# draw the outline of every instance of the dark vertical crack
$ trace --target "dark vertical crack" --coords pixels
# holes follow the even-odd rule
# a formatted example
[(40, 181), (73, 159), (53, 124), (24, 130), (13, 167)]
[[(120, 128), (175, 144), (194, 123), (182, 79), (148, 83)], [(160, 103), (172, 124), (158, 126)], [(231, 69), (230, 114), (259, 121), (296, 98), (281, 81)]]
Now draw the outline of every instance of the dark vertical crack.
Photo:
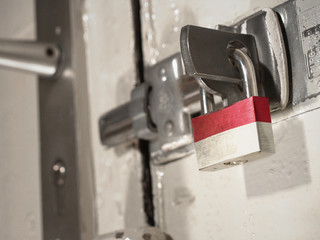
[(141, 27), (140, 8), (140, 4), (139, 0), (131, 0), (132, 10), (133, 21), (134, 37), (135, 62), (137, 71), (137, 83), (138, 85), (143, 82), (144, 82), (144, 67), (143, 58), (142, 37)]
[(143, 194), (144, 212), (145, 210), (146, 219), (147, 223), (151, 226), (155, 226), (153, 198), (152, 183), (150, 164), (149, 145), (148, 141), (140, 140), (139, 147), (140, 150), (142, 154), (143, 172), (142, 171), (143, 176), (142, 178)]
[[(153, 198), (152, 183), (151, 171), (150, 164), (149, 143), (143, 140), (139, 140), (139, 149), (141, 153), (142, 157), (142, 161), (143, 169), (142, 176), (143, 198), (144, 209), (147, 223), (151, 226), (155, 226)], [(131, 0), (133, 21), (134, 35), (134, 43), (135, 61), (137, 73), (137, 85), (144, 82), (144, 64), (143, 60), (142, 37), (141, 27), (140, 8), (140, 4), (139, 0)]]

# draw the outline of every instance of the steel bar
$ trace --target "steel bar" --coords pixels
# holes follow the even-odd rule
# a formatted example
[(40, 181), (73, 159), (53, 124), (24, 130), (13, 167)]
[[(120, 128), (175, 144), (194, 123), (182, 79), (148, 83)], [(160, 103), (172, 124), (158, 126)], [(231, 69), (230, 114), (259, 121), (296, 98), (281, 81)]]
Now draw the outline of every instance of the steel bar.
[(44, 77), (50, 77), (54, 75), (57, 71), (60, 58), (60, 50), (56, 45), (48, 43), (44, 43), (28, 41), (4, 40), (0, 40), (0, 66), (12, 69), (38, 74)]
[[(137, 138), (136, 134), (133, 129), (133, 120), (129, 114), (130, 104), (138, 104), (131, 101), (115, 109), (108, 112), (103, 116), (101, 118), (99, 123), (100, 127), (100, 134), (101, 142), (108, 147), (112, 147), (127, 141)], [(188, 108), (190, 113), (194, 113), (200, 110), (200, 102), (199, 104), (200, 97), (199, 90), (199, 86), (195, 79), (189, 77), (187, 78), (181, 78), (179, 87), (184, 104), (185, 107)], [(194, 106), (196, 104), (199, 106)]]
[(129, 113), (130, 103), (127, 103), (111, 111), (106, 114), (101, 118), (99, 123), (100, 127), (100, 134), (101, 142), (105, 145), (111, 147), (135, 138), (135, 135), (133, 129), (133, 125), (132, 120)]

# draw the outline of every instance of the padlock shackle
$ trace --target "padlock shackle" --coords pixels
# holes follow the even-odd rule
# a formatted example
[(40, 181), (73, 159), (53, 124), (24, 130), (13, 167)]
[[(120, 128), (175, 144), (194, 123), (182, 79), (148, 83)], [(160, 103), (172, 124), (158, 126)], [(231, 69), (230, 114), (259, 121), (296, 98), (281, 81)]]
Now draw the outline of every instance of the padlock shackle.
[(200, 95), (201, 111), (201, 115), (206, 114), (214, 111), (214, 95), (206, 91), (207, 90), (201, 87), (200, 90)]
[(256, 75), (254, 66), (252, 61), (249, 55), (244, 51), (240, 48), (233, 48), (233, 47), (228, 49), (229, 57), (231, 57), (235, 64), (235, 67), (237, 67), (240, 73), (240, 76), (243, 82), (243, 89), (247, 98), (253, 96), (258, 96), (258, 91)]
[[(243, 90), (247, 98), (254, 96), (258, 96), (258, 91), (256, 75), (254, 66), (246, 48), (242, 45), (236, 46), (230, 44), (230, 47), (227, 48), (229, 58), (236, 68), (239, 70), (241, 79), (243, 84)], [(205, 88), (201, 86), (200, 90), (201, 110), (201, 114), (206, 114), (214, 110), (214, 101), (213, 94), (207, 92)]]

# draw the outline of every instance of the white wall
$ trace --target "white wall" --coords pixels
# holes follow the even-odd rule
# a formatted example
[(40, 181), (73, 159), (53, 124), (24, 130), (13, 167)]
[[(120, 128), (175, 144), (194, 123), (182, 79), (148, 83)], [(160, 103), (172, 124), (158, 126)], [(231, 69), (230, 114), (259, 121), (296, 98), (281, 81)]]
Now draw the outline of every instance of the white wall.
[[(30, 239), (34, 240), (41, 239), (42, 234), (41, 229), (41, 208), (39, 158), (39, 145), (37, 85), (36, 77), (30, 75), (8, 71), (0, 69), (0, 194), (0, 239)], [(0, 38), (31, 39), (35, 38), (34, 5), (33, 0), (2, 0), (0, 3)]]

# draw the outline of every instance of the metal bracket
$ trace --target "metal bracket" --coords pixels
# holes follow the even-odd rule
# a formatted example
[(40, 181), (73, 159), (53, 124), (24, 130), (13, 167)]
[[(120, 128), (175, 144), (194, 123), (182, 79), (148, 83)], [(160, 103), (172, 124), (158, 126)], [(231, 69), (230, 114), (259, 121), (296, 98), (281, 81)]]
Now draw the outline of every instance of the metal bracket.
[(150, 95), (150, 108), (151, 116), (157, 128), (157, 138), (150, 143), (150, 153), (154, 163), (162, 164), (182, 157), (192, 152), (193, 150), (193, 139), (190, 119), (190, 112), (185, 108), (184, 104), (182, 83), (183, 71), (180, 54), (176, 54), (148, 69), (145, 74), (146, 80), (152, 88)]
[(288, 66), (286, 48), (279, 19), (276, 12), (270, 8), (266, 8), (252, 15), (229, 27), (219, 25), (218, 29), (235, 33), (248, 34), (255, 38), (259, 59), (259, 76), (261, 80), (259, 88), (262, 96), (265, 96), (269, 98), (271, 111), (274, 111), (283, 109), (287, 106), (289, 99), (289, 81)]
[(230, 105), (246, 97), (241, 88), (242, 83), (239, 71), (233, 65), (230, 58), (228, 56), (228, 50), (231, 45), (240, 44), (245, 47), (250, 57), (254, 67), (255, 75), (258, 76), (258, 56), (254, 37), (249, 35), (233, 33), (188, 25), (182, 28), (181, 33), (181, 52), (185, 67), (188, 74), (196, 79), (199, 85), (208, 93), (218, 95), (227, 100), (228, 104)]
[(101, 142), (110, 147), (132, 139), (138, 138), (150, 141), (150, 152), (152, 160), (157, 164), (162, 164), (182, 157), (194, 151), (190, 119), (190, 114), (200, 111), (200, 107), (191, 107), (193, 103), (199, 99), (198, 86), (193, 78), (186, 78), (183, 72), (182, 62), (180, 54), (176, 54), (145, 70), (145, 82), (133, 90), (131, 96), (131, 101), (107, 113), (99, 119)]
[(271, 111), (282, 109), (286, 108), (289, 98), (289, 83), (287, 59), (286, 52), (280, 24), (276, 13), (270, 9), (265, 9), (230, 27), (223, 26), (219, 26), (220, 31), (212, 29), (203, 28), (194, 26), (187, 26), (181, 29), (181, 51), (186, 69), (188, 74), (195, 77), (200, 85), (208, 92), (219, 93), (227, 99), (229, 105), (244, 98), (243, 92), (238, 87), (240, 79), (240, 75), (231, 64), (227, 56), (227, 51), (228, 45), (235, 41), (244, 45), (247, 49), (256, 71), (259, 96), (265, 96), (269, 98)]

